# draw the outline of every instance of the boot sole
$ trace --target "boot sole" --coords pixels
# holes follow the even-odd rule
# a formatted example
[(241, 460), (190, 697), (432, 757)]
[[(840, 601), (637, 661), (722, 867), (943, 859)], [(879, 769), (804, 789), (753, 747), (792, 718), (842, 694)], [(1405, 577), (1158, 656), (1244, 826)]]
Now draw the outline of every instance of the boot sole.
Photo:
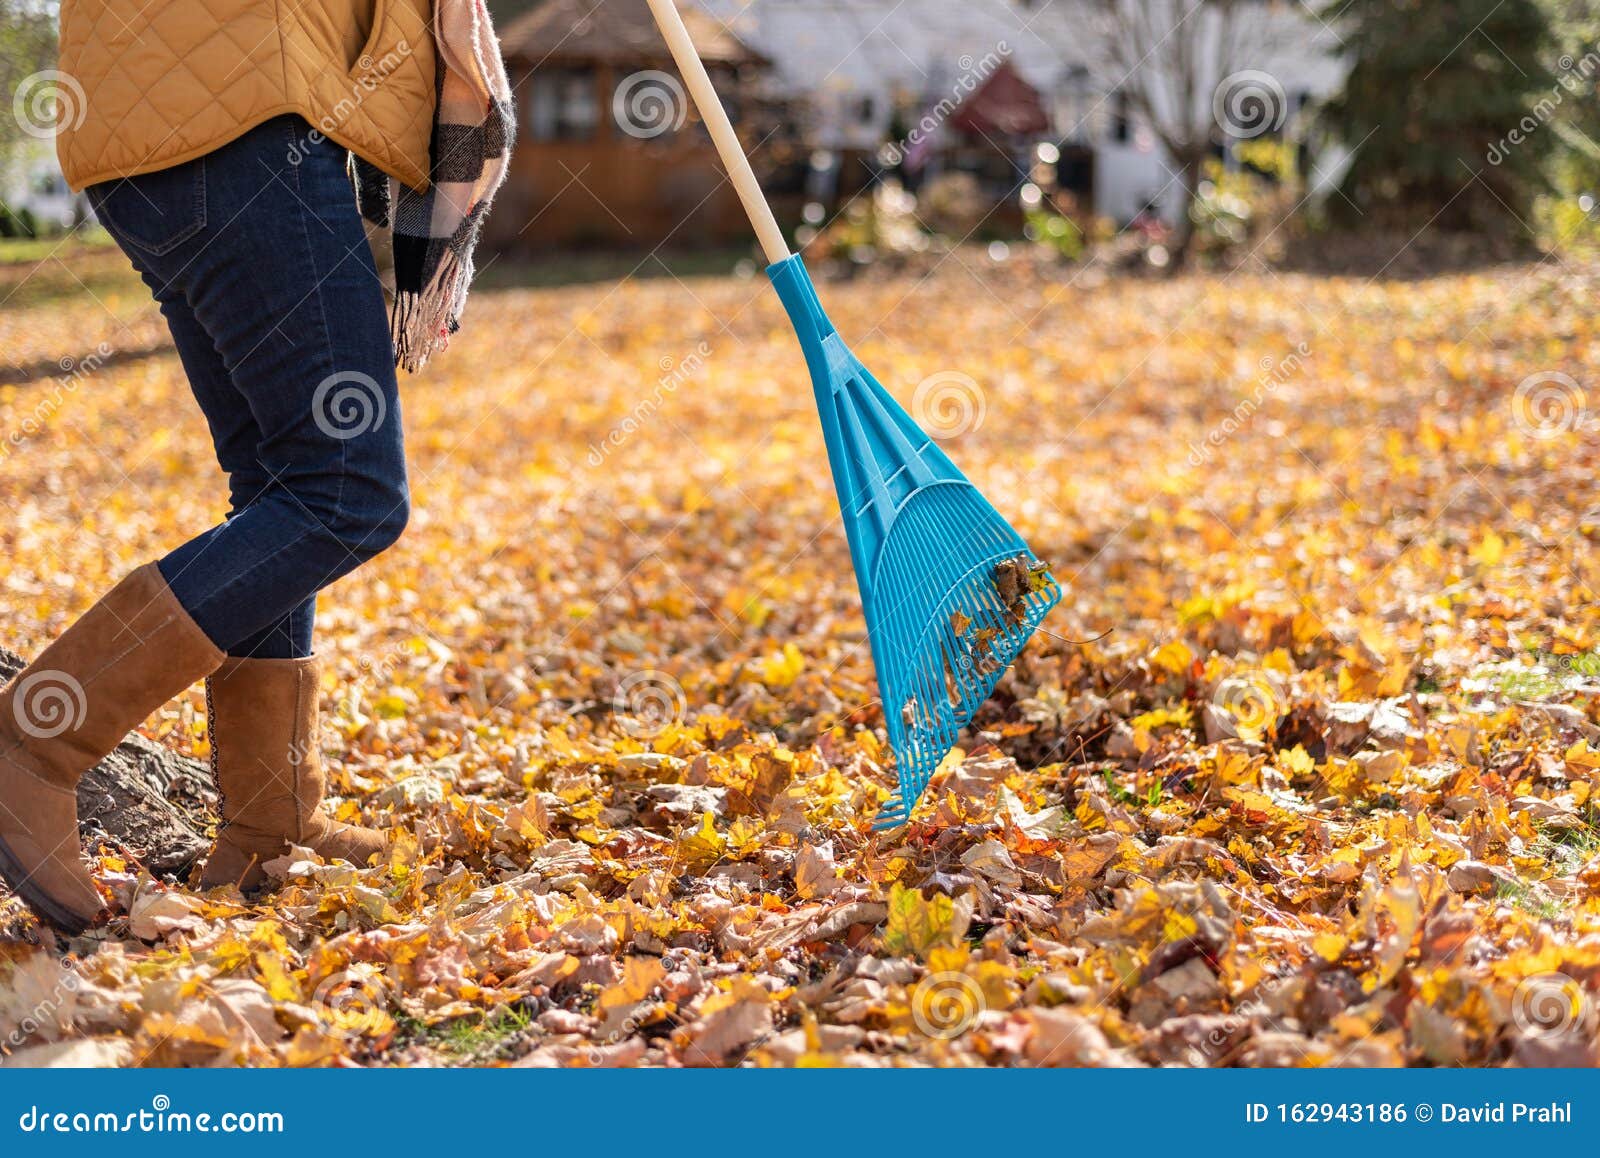
[(62, 932), (75, 936), (87, 930), (93, 922), (62, 906), (47, 893), (32, 885), (30, 875), (25, 871), (4, 842), (0, 839), (0, 876), (18, 897), (38, 916)]

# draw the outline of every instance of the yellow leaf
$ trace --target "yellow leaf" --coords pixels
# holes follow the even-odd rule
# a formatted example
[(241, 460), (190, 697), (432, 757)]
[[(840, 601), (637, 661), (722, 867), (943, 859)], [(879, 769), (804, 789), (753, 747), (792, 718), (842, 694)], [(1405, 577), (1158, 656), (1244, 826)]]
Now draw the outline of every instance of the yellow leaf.
[(715, 826), (713, 814), (709, 810), (703, 814), (699, 829), (679, 840), (679, 847), (690, 864), (702, 868), (707, 867), (722, 857), (727, 849), (727, 841)]
[(1298, 744), (1292, 749), (1278, 752), (1278, 765), (1292, 776), (1311, 776), (1315, 769), (1315, 762), (1303, 746)]
[(596, 1006), (602, 1013), (612, 1009), (629, 1007), (645, 1000), (665, 976), (666, 970), (659, 958), (644, 956), (629, 956), (623, 960), (623, 972), (620, 980), (601, 992)]
[(1493, 566), (1499, 563), (1504, 556), (1506, 545), (1503, 538), (1491, 528), (1485, 534), (1480, 542), (1470, 553), (1471, 558), (1485, 566)]
[(1343, 955), (1348, 943), (1346, 936), (1336, 933), (1326, 932), (1317, 935), (1313, 938), (1312, 945), (1313, 950), (1324, 960), (1330, 963), (1338, 961)]
[(805, 668), (805, 658), (793, 642), (785, 644), (781, 652), (764, 660), (759, 667), (759, 679), (771, 689), (780, 690), (792, 685)]
[(909, 889), (897, 883), (891, 889), (887, 922), (883, 935), (884, 950), (892, 955), (911, 953), (923, 959), (936, 947), (954, 947), (965, 934), (966, 916), (947, 895), (939, 894), (927, 899), (917, 889)]
[(1194, 658), (1192, 650), (1182, 640), (1174, 640), (1157, 649), (1149, 658), (1152, 666), (1166, 671), (1174, 675), (1183, 675), (1189, 670)]

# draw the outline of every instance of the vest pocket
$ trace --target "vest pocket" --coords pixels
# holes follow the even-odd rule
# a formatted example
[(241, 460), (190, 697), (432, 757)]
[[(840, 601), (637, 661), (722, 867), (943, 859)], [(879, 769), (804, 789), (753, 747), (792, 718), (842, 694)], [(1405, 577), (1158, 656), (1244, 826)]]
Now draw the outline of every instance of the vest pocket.
[(87, 190), (89, 201), (97, 217), (113, 237), (152, 255), (164, 255), (198, 233), (206, 225), (206, 196), (205, 157), (199, 158), (157, 171), (95, 184)]
[(371, 30), (356, 60), (349, 69), (349, 75), (356, 80), (371, 83), (382, 78), (395, 65), (387, 59), (390, 51), (397, 51), (396, 46), (387, 43), (390, 0), (373, 0), (373, 12)]

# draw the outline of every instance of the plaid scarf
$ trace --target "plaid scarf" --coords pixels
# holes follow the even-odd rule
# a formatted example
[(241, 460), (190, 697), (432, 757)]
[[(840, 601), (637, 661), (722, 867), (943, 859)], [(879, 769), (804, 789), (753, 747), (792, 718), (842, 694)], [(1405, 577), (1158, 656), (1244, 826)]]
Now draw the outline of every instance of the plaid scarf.
[(391, 236), (393, 257), (391, 328), (397, 364), (414, 373), (457, 332), (473, 273), (473, 252), (484, 216), (507, 171), (514, 121), (511, 93), (498, 44), (484, 0), (434, 0), (434, 33), (437, 50), (437, 106), (431, 141), (431, 182), (427, 192), (416, 192), (359, 157), (353, 163), (358, 206), (371, 231)]

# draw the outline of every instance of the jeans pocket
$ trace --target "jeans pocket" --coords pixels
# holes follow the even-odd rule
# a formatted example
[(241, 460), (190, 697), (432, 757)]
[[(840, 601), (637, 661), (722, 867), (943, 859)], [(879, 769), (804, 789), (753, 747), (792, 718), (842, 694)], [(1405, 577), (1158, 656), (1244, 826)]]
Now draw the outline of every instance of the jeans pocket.
[(96, 216), (115, 239), (156, 257), (167, 253), (198, 233), (206, 225), (206, 190), (205, 157), (145, 174), (103, 182), (90, 187), (87, 192)]

